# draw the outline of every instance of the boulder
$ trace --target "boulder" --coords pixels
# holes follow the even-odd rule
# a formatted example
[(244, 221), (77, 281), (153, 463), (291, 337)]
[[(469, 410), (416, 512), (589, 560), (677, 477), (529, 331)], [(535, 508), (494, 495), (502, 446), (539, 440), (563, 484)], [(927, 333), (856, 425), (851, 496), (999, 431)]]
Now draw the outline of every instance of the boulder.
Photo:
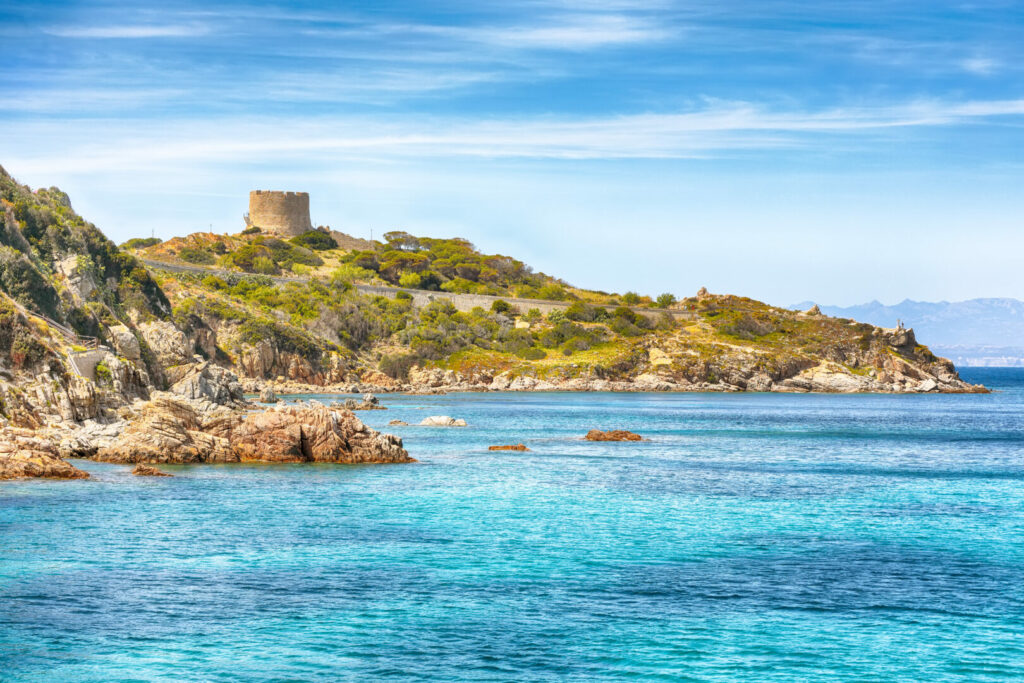
[(264, 385), (260, 391), (259, 398), (260, 402), (270, 404), (277, 403), (279, 399), (273, 389), (269, 386)]
[(193, 354), (185, 334), (171, 323), (166, 321), (157, 320), (139, 325), (139, 329), (147, 343), (163, 366), (173, 366), (188, 363), (192, 360)]
[(372, 393), (368, 393), (363, 396), (362, 402), (358, 402), (352, 398), (346, 399), (340, 407), (350, 411), (365, 410), (383, 410), (387, 407), (379, 405), (379, 400)]
[(154, 392), (150, 401), (143, 405), (137, 418), (109, 445), (98, 450), (95, 460), (123, 463), (176, 463), (233, 462), (239, 460), (232, 452), (228, 439), (203, 432), (199, 412), (191, 402), (180, 396), (164, 392)]
[(138, 476), (170, 477), (174, 476), (173, 475), (163, 472), (155, 467), (140, 463), (135, 466), (131, 472), (131, 474)]
[(61, 459), (52, 441), (34, 436), (31, 431), (5, 427), (0, 433), (0, 480), (35, 477), (44, 478), (78, 479), (88, 478), (89, 474), (75, 467)]
[(194, 400), (203, 399), (219, 405), (230, 405), (244, 402), (244, 393), (236, 375), (230, 371), (207, 361), (202, 361), (179, 366), (167, 368), (168, 379), (172, 382), (169, 392)]
[(431, 416), (423, 419), (418, 425), (423, 426), (460, 427), (466, 427), (467, 425), (466, 421), (462, 419), (455, 419), (448, 416)]
[(409, 423), (399, 419), (394, 419), (388, 422), (388, 426), (408, 426)]
[(488, 451), (518, 451), (523, 452), (531, 450), (523, 444), (519, 443), (520, 444), (508, 445), (493, 445), (488, 447)]
[(615, 430), (603, 431), (596, 429), (592, 429), (585, 435), (584, 439), (590, 441), (639, 441), (643, 440), (641, 436), (632, 432), (624, 430)]
[(110, 341), (119, 355), (134, 362), (139, 362), (141, 359), (141, 350), (139, 342), (137, 338), (127, 326), (123, 325), (114, 325), (109, 328), (110, 334)]
[(412, 462), (399, 437), (381, 433), (369, 428), (350, 412), (333, 410), (315, 402), (302, 407), (287, 406), (249, 415), (232, 430), (230, 438), (232, 451), (239, 459), (284, 462), (377, 463), (395, 463)]

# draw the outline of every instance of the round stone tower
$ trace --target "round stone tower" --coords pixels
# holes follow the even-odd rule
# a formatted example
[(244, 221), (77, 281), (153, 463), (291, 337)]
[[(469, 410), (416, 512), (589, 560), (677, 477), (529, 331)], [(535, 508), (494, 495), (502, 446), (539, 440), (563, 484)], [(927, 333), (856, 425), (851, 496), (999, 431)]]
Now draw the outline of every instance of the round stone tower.
[(293, 237), (312, 230), (309, 209), (309, 195), (305, 192), (289, 192), (256, 190), (250, 192), (249, 209), (246, 225), (258, 227), (264, 232), (286, 237)]

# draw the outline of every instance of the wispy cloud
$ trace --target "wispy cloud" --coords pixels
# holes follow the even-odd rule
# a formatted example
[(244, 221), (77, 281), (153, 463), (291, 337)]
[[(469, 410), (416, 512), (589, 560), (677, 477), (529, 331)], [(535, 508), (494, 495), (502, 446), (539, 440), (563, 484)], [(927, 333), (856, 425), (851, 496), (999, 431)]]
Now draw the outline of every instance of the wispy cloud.
[(211, 32), (207, 24), (195, 23), (188, 24), (137, 24), (115, 25), (73, 26), (51, 26), (43, 29), (45, 33), (59, 37), (81, 39), (135, 39), (204, 36)]
[(83, 123), (74, 136), (79, 141), (66, 140), (48, 123), (27, 124), (22, 138), (55, 140), (54, 157), (36, 150), (18, 156), (17, 165), (31, 170), (55, 164), (65, 169), (130, 168), (177, 162), (197, 165), (299, 159), (314, 163), (317, 159), (355, 157), (378, 161), (399, 158), (465, 158), (578, 160), (711, 158), (770, 150), (815, 151), (831, 148), (843, 136), (862, 141), (864, 135), (891, 135), (890, 130), (957, 125), (998, 117), (1024, 116), (1024, 99), (981, 101), (920, 101), (885, 107), (840, 108), (808, 112), (775, 112), (747, 103), (715, 103), (697, 111), (577, 119), (517, 118), (484, 120), (344, 117), (324, 119), (240, 119), (200, 122), (161, 123), (157, 128), (140, 123), (132, 127), (104, 121)]

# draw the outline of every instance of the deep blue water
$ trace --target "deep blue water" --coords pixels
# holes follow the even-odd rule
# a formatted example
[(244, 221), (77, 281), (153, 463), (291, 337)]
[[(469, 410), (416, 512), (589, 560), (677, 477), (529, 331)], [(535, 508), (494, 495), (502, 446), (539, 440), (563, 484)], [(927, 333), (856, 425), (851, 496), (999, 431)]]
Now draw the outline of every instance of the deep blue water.
[[(94, 479), (84, 482), (27, 481), (0, 485), (0, 679), (7, 681), (337, 680), (342, 679), (523, 680), (638, 678), (672, 680), (1007, 680), (1024, 674), (1024, 370), (976, 370), (962, 374), (1002, 391), (986, 396), (515, 394), (383, 397), (390, 410), (360, 414), (372, 426), (444, 413), (469, 420), (469, 429), (394, 427), (420, 464), (383, 466), (204, 466), (171, 468), (173, 479), (133, 478), (123, 466), (84, 462)], [(591, 427), (633, 429), (648, 442), (592, 444), (579, 439)], [(520, 441), (533, 452), (488, 452), (485, 446)]]

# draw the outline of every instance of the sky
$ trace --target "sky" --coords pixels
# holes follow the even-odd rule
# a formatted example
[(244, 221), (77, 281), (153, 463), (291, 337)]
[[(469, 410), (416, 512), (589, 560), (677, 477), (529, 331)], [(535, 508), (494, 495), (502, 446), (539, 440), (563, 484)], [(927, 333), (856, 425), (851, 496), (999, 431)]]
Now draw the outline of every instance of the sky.
[(807, 300), (838, 304), (1024, 296), (1024, 5), (1017, 2), (877, 2), (554, 0), (467, 2), (44, 2), (0, 0), (0, 166), (31, 187), (55, 185), (68, 192), (76, 209), (118, 242), (138, 236), (240, 231), (250, 189), (308, 191), (313, 222), (366, 238), (397, 228), (419, 235), (468, 238), (484, 252), (508, 254), (576, 285), (608, 291), (692, 295), (700, 286), (786, 305)]

